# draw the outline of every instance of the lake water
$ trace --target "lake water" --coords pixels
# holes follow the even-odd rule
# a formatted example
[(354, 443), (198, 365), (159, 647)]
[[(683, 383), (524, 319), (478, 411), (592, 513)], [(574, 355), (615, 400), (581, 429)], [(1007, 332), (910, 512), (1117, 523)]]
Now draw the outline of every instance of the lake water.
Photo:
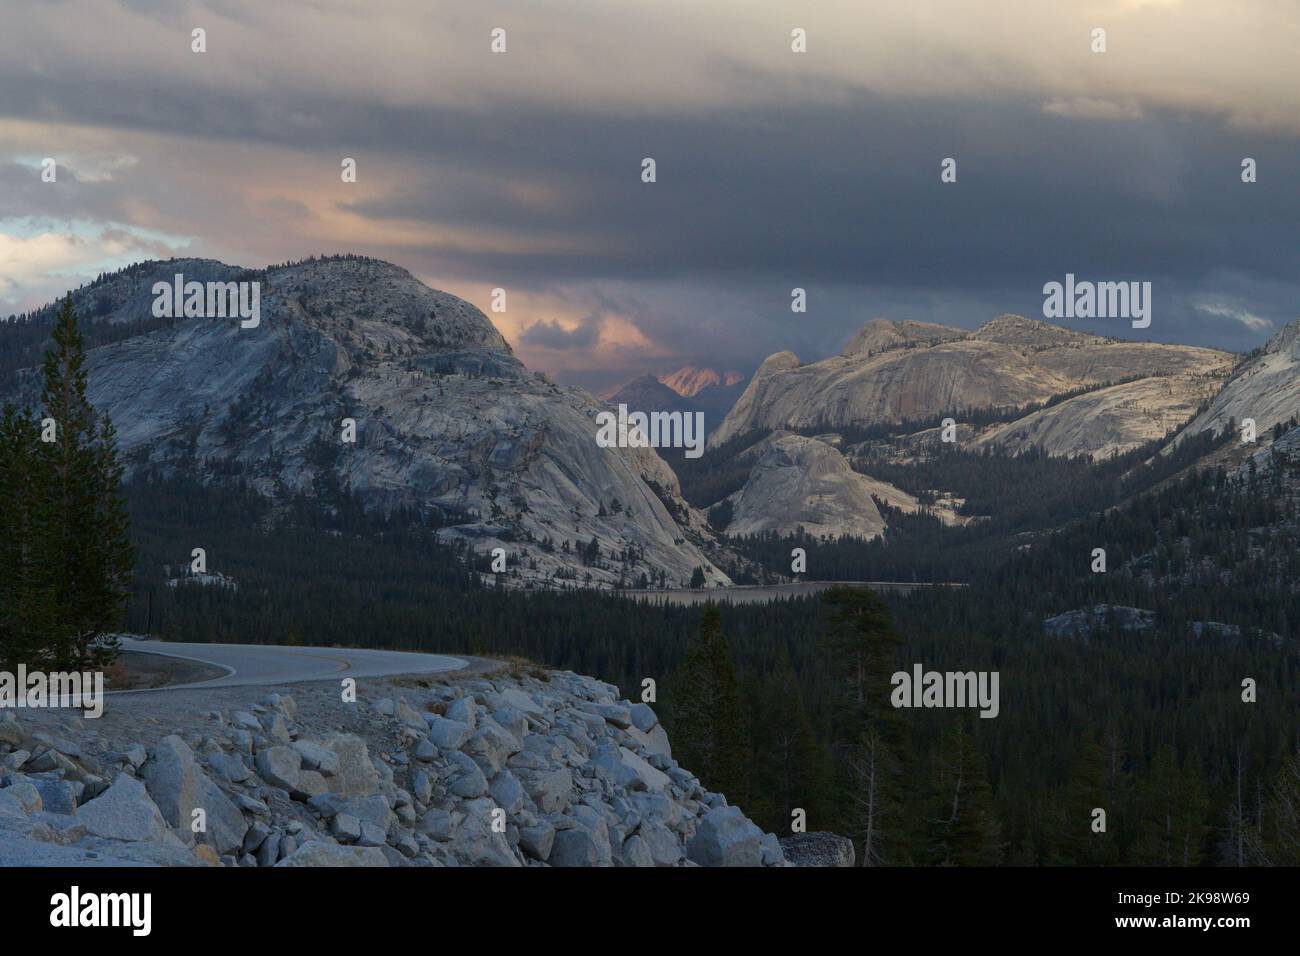
[(866, 587), (876, 591), (901, 592), (927, 588), (966, 587), (959, 583), (856, 582), (838, 581), (806, 581), (793, 583), (764, 586), (741, 586), (720, 589), (640, 590), (628, 590), (613, 592), (621, 596), (647, 600), (654, 604), (698, 605), (711, 601), (719, 603), (764, 603), (777, 600), (807, 597), (834, 586)]

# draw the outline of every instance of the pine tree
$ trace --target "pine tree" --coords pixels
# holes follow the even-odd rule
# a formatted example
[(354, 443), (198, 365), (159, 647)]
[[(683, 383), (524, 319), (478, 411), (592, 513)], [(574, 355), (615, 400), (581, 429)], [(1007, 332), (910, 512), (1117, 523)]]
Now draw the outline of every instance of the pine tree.
[(1001, 862), (1000, 828), (995, 815), (984, 759), (966, 719), (958, 718), (954, 724), (942, 733), (934, 763), (926, 801), (924, 854), (927, 862), (934, 865), (991, 866)]
[(893, 629), (888, 607), (866, 588), (834, 587), (821, 593), (826, 613), (826, 642), (835, 679), (834, 708), (834, 744), (840, 764), (839, 800), (849, 828), (862, 842), (859, 865), (907, 864), (911, 857), (911, 824), (905, 811), (903, 787), (910, 759), (910, 733), (899, 712), (890, 703), (891, 678), (900, 639)]
[(127, 520), (120, 489), (122, 470), (117, 460), (114, 428), (107, 418), (98, 421), (88, 400), (83, 342), (70, 296), (62, 304), (53, 331), (53, 345), (45, 355), (42, 415), (53, 422), (55, 440), (36, 444), (33, 490), (31, 543), (35, 588), (45, 596), (51, 610), (46, 632), (42, 635), (41, 664), (49, 669), (102, 665), (115, 654), (116, 646), (108, 634), (118, 622), (130, 581), (134, 554), (126, 536)]
[(49, 617), (54, 605), (38, 578), (33, 549), (36, 494), (35, 451), (38, 435), (34, 421), (7, 404), (0, 418), (0, 530), (0, 630), (0, 665), (11, 670), (18, 664), (37, 661), (41, 638), (50, 624)]
[(696, 774), (707, 788), (722, 792), (732, 804), (743, 804), (747, 795), (747, 735), (739, 686), (722, 630), (721, 614), (716, 605), (710, 604), (704, 608), (698, 635), (689, 647), (673, 683), (673, 741), (679, 763)]
[[(1118, 864), (1118, 847), (1111, 830), (1121, 817), (1117, 789), (1112, 784), (1112, 769), (1108, 752), (1090, 738), (1082, 742), (1071, 763), (1065, 788), (1051, 807), (1051, 863), (1069, 866)], [(1094, 829), (1097, 809), (1105, 811), (1106, 831), (1099, 832)]]
[(1180, 769), (1171, 746), (1163, 746), (1156, 754), (1137, 794), (1139, 810), (1137, 836), (1129, 862), (1139, 865), (1182, 866), (1199, 866), (1203, 852), (1202, 844), (1208, 831), (1205, 821), (1208, 808), (1208, 802), (1200, 774), (1192, 760)]

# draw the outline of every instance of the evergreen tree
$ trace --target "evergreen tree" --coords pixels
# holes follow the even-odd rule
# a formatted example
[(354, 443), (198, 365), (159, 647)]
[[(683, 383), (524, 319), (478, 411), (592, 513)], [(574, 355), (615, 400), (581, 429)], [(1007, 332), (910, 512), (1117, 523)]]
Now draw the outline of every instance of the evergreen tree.
[(54, 440), (37, 442), (35, 455), (30, 546), (33, 565), (33, 587), (44, 596), (39, 606), (50, 609), (47, 627), (41, 641), (40, 664), (48, 669), (100, 666), (115, 654), (116, 643), (106, 635), (118, 624), (130, 581), (134, 553), (127, 538), (127, 519), (120, 489), (122, 470), (117, 460), (114, 428), (106, 418), (98, 421), (86, 396), (87, 376), (84, 363), (84, 346), (70, 296), (62, 304), (53, 332), (53, 345), (45, 355), (42, 415), (53, 423)]
[(1139, 786), (1137, 796), (1139, 814), (1136, 839), (1129, 862), (1139, 865), (1178, 866), (1199, 866), (1208, 829), (1205, 822), (1208, 804), (1200, 774), (1192, 760), (1179, 767), (1172, 747), (1166, 745), (1157, 752), (1145, 778)]
[(909, 731), (898, 710), (890, 704), (891, 676), (896, 668), (896, 653), (901, 640), (893, 630), (889, 610), (880, 598), (867, 588), (833, 587), (821, 593), (826, 615), (826, 644), (835, 681), (834, 706), (834, 746), (840, 763), (839, 799), (848, 829), (862, 842), (859, 865), (902, 864), (910, 862), (911, 846), (910, 823), (904, 811), (904, 780), (910, 756)]
[(722, 630), (721, 613), (715, 604), (704, 607), (698, 637), (689, 646), (673, 685), (673, 719), (672, 738), (679, 763), (697, 775), (706, 788), (724, 793), (735, 805), (743, 803), (747, 794), (747, 735), (739, 686)]
[[(1094, 865), (1113, 865), (1118, 863), (1118, 848), (1112, 829), (1120, 815), (1117, 788), (1111, 784), (1111, 767), (1107, 751), (1090, 738), (1082, 742), (1071, 763), (1068, 779), (1063, 792), (1055, 799), (1052, 808), (1051, 863), (1071, 866)], [(1098, 809), (1105, 811), (1106, 829), (1103, 833), (1094, 831), (1095, 813)]]
[(0, 415), (0, 576), (0, 665), (11, 671), (17, 664), (37, 660), (41, 637), (50, 623), (48, 618), (53, 606), (48, 594), (43, 592), (38, 578), (33, 548), (36, 498), (35, 451), (38, 435), (34, 422), (7, 404)]
[(960, 717), (941, 736), (926, 801), (924, 861), (933, 865), (990, 866), (1000, 862), (1002, 855), (999, 825), (994, 811), (992, 792), (987, 779), (985, 762), (966, 718)]

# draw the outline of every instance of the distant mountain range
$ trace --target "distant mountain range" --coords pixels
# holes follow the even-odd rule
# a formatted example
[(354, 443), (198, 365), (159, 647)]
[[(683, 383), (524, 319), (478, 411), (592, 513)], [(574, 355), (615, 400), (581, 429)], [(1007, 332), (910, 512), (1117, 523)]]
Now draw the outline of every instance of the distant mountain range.
[(644, 375), (634, 379), (608, 394), (607, 400), (611, 405), (626, 404), (630, 411), (674, 411), (703, 413), (706, 432), (710, 432), (720, 425), (745, 388), (745, 379), (737, 373), (727, 373), (724, 377), (711, 370), (702, 370), (687, 366), (667, 376)]
[[(969, 520), (944, 488), (900, 489), (871, 473), (871, 462), (922, 460), (943, 442), (945, 417), (959, 446), (1101, 459), (1144, 446), (1254, 418), (1263, 450), (1272, 440), (1268, 429), (1300, 414), (1300, 324), (1293, 323), (1255, 354), (1243, 357), (1212, 349), (1119, 340), (1004, 314), (973, 331), (935, 324), (871, 320), (839, 355), (805, 365), (790, 351), (770, 356), (750, 380), (695, 367), (631, 380), (606, 400), (633, 410), (704, 412), (710, 450), (698, 464), (647, 448), (602, 448), (596, 443), (596, 415), (610, 406), (578, 388), (559, 385), (524, 367), (489, 320), (471, 304), (425, 286), (397, 265), (345, 255), (253, 270), (197, 259), (145, 262), (102, 278), (74, 293), (91, 348), (88, 359), (91, 401), (113, 418), (130, 469), (194, 467), (211, 480), (236, 474), (269, 499), (341, 488), (372, 509), (410, 508), (439, 516), (443, 536), (467, 542), (479, 556), (503, 547), (511, 563), (510, 583), (523, 586), (684, 586), (700, 569), (706, 586), (729, 586), (738, 555), (727, 536), (763, 533), (875, 537), (887, 528), (881, 504), (908, 514), (924, 509), (953, 525)], [(179, 274), (201, 282), (260, 281), (261, 326), (241, 329), (238, 319), (155, 318), (151, 289)], [(35, 349), (49, 309), (0, 329), (0, 396), (36, 402)], [(712, 469), (688, 503), (678, 476), (690, 468)], [(339, 440), (345, 418), (356, 422), (356, 443)]]
[(722, 373), (709, 368), (701, 368), (691, 365), (687, 365), (671, 373), (659, 376), (658, 380), (680, 395), (690, 397), (695, 396), (705, 389), (720, 386), (730, 386), (742, 381), (745, 377), (735, 370)]

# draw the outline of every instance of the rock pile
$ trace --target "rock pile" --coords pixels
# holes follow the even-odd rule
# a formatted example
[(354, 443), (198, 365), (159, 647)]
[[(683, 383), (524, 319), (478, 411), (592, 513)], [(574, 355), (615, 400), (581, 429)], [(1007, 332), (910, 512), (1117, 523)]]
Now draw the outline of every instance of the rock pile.
[(353, 703), (363, 733), (343, 732), (299, 716), (294, 697), (276, 693), (245, 709), (209, 713), (205, 730), (164, 735), (151, 746), (109, 741), (88, 730), (85, 741), (58, 738), (8, 714), (0, 715), (0, 865), (47, 864), (285, 866), (676, 866), (786, 866), (782, 845), (673, 760), (668, 738), (651, 707), (619, 700), (616, 687), (570, 672), (537, 672), (405, 687), (392, 696)]

